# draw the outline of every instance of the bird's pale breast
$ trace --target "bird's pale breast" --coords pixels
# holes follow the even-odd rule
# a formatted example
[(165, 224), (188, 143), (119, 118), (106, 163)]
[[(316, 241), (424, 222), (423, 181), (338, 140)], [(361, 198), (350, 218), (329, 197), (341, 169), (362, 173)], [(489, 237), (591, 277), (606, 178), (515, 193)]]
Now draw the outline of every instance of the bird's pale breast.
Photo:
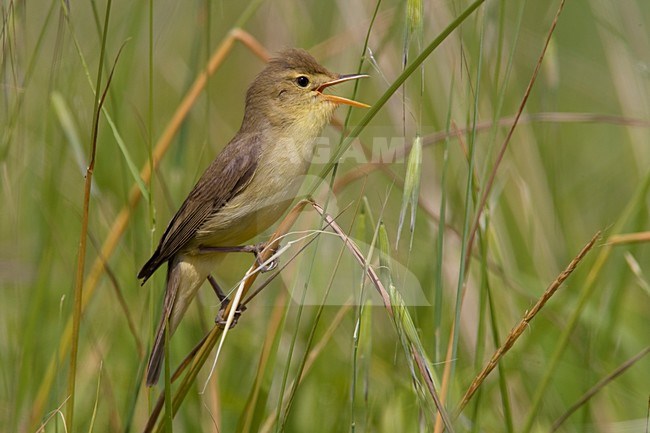
[(232, 246), (242, 244), (265, 230), (280, 218), (294, 199), (308, 170), (313, 152), (313, 145), (316, 131), (310, 131), (309, 136), (299, 139), (293, 138), (302, 134), (292, 134), (290, 129), (283, 136), (277, 137), (265, 144), (260, 155), (260, 161), (253, 177), (245, 189), (232, 199), (204, 224), (197, 233), (196, 239), (198, 244), (208, 246)]

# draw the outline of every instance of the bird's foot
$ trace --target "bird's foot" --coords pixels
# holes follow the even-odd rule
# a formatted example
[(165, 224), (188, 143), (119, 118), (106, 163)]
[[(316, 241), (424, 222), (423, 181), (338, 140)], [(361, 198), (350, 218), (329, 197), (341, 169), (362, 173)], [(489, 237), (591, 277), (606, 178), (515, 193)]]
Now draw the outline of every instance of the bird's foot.
[[(230, 303), (230, 300), (225, 294), (217, 282), (212, 275), (208, 275), (207, 279), (221, 303), (220, 309), (215, 318), (215, 323), (223, 328), (226, 326), (227, 321), (227, 317), (224, 317), (227, 307)], [(242, 312), (246, 310), (246, 307), (241, 304), (235, 312), (234, 320), (231, 324), (230, 328), (233, 328), (237, 323), (240, 316)]]
[[(267, 263), (263, 263), (260, 259), (260, 253), (267, 247), (267, 242), (262, 242), (252, 246), (255, 250), (254, 253), (256, 257), (256, 261), (261, 273), (269, 272), (277, 268), (278, 264), (278, 260), (279, 259), (275, 258)], [(271, 252), (274, 254), (277, 252), (277, 248)]]
[[(215, 318), (215, 324), (222, 328), (225, 328), (227, 323), (227, 316), (225, 316), (226, 309), (230, 302), (229, 298), (224, 298), (221, 302), (221, 307)], [(232, 329), (238, 322), (238, 320), (242, 313), (242, 312), (246, 310), (246, 306), (240, 305), (235, 312), (232, 323), (231, 322), (230, 329)]]

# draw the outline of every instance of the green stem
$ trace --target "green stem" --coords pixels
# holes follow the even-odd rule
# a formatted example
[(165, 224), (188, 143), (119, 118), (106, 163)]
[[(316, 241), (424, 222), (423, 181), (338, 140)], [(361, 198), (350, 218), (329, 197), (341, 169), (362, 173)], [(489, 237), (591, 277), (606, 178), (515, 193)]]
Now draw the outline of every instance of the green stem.
[[(96, 84), (95, 98), (93, 112), (93, 123), (91, 133), (91, 153), (84, 186), (82, 225), (78, 251), (74, 293), (71, 352), (70, 359), (70, 369), (68, 375), (68, 386), (67, 391), (69, 398), (67, 405), (67, 420), (69, 431), (74, 431), (74, 408), (79, 337), (82, 308), (83, 285), (89, 214), (89, 205), (93, 172), (95, 163), (98, 125), (100, 114), (101, 102), (103, 98), (99, 91), (101, 87), (103, 67), (111, 6), (111, 0), (107, 1), (105, 18)], [(66, 9), (66, 19), (70, 19)]]
[(375, 104), (373, 104), (357, 126), (350, 133), (339, 147), (335, 154), (328, 164), (324, 167), (319, 176), (320, 180), (314, 183), (309, 191), (309, 196), (314, 193), (322, 181), (333, 168), (336, 163), (368, 124), (406, 80), (427, 58), (451, 33), (454, 30), (478, 8), (486, 0), (477, 0), (469, 6), (436, 37), (421, 53), (412, 63), (408, 65), (395, 81), (388, 88)]

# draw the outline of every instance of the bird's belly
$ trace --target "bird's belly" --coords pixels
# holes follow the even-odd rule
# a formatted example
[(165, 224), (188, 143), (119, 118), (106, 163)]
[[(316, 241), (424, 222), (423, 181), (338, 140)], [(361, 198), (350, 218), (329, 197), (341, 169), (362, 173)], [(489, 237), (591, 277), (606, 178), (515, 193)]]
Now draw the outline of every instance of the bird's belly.
[(279, 165), (277, 159), (273, 169), (269, 169), (263, 165), (259, 167), (249, 185), (241, 192), (226, 204), (213, 216), (206, 221), (197, 232), (196, 240), (199, 245), (210, 246), (232, 246), (242, 244), (267, 229), (279, 219), (293, 201), (303, 181), (304, 176), (309, 166), (309, 161), (280, 161)]
[(199, 245), (210, 246), (232, 246), (239, 245), (254, 237), (265, 230), (280, 218), (291, 202), (291, 198), (281, 202), (276, 202), (268, 204), (262, 203), (230, 203), (223, 207), (216, 216), (205, 222), (197, 233), (196, 239)]

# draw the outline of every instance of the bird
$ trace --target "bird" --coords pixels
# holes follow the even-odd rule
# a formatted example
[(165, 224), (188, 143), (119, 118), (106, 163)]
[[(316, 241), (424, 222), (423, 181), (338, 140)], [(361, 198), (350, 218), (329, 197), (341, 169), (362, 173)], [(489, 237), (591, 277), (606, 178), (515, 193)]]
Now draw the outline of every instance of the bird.
[[(207, 278), (220, 295), (211, 274), (225, 255), (222, 251), (233, 251), (271, 226), (282, 216), (294, 199), (311, 162), (316, 139), (330, 121), (336, 108), (342, 104), (368, 109), (367, 104), (323, 92), (327, 87), (368, 76), (364, 74), (341, 74), (330, 72), (305, 50), (293, 48), (279, 52), (253, 80), (246, 93), (244, 114), (240, 129), (206, 169), (169, 223), (151, 257), (136, 275), (143, 285), (163, 264), (167, 263), (166, 283), (162, 311), (147, 366), (146, 384), (151, 387), (158, 382), (164, 354), (165, 332), (171, 337), (202, 284)], [(255, 248), (242, 247), (241, 251), (255, 251)]]

